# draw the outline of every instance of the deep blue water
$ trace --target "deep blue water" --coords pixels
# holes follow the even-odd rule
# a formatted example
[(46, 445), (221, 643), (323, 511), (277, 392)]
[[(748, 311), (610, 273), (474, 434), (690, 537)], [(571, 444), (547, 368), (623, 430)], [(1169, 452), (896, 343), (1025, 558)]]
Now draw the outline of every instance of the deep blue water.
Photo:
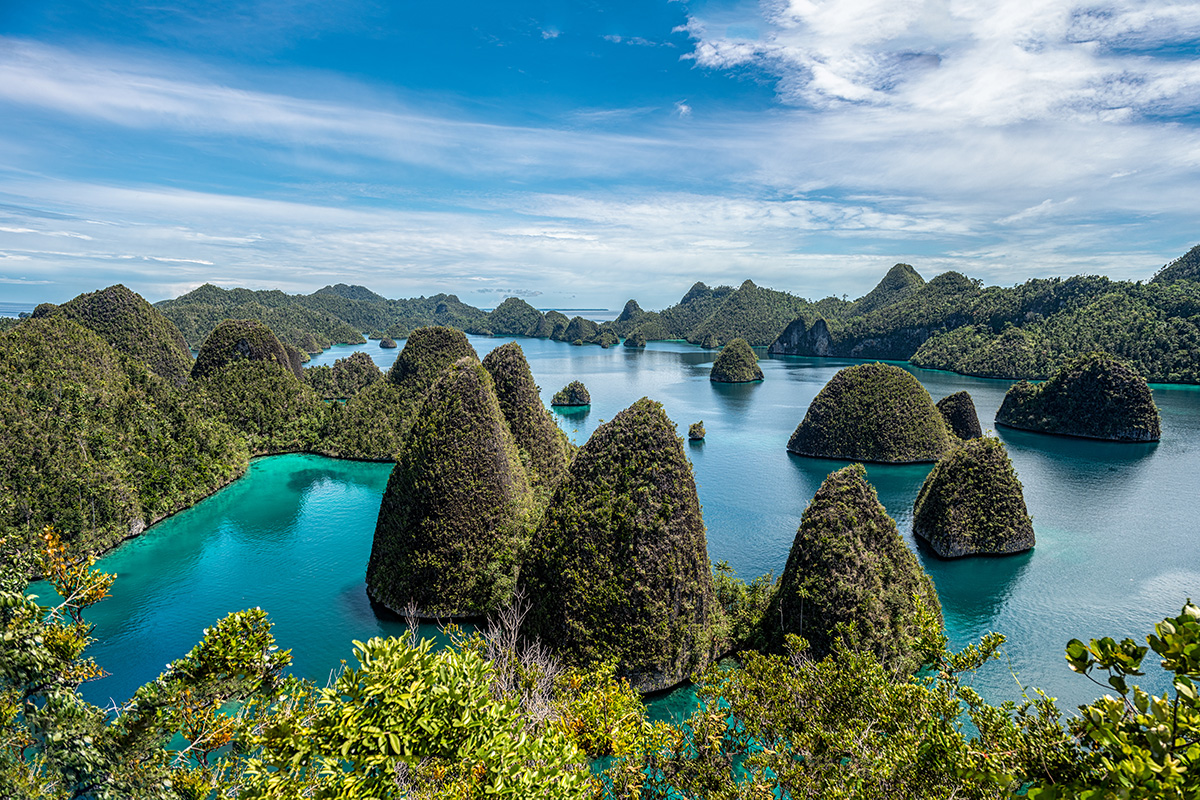
[[(951, 642), (960, 647), (993, 630), (1008, 636), (1004, 660), (983, 669), (972, 682), (990, 700), (1020, 699), (1021, 685), (1041, 687), (1070, 707), (1094, 698), (1096, 687), (1067, 670), (1062, 648), (1070, 637), (1133, 636), (1141, 641), (1154, 622), (1178, 610), (1187, 596), (1200, 598), (1200, 550), (1196, 543), (1196, 491), (1200, 465), (1200, 390), (1195, 387), (1153, 387), (1163, 418), (1163, 441), (1155, 445), (1125, 445), (999, 430), (1022, 481), (1038, 539), (1035, 550), (1018, 556), (944, 561), (919, 548), (918, 557), (937, 585)], [(350, 640), (401, 631), (400, 623), (377, 620), (366, 599), (363, 578), (374, 522), (390, 467), (295, 455), (255, 460), (247, 476), (187, 511), (163, 522), (100, 561), (101, 568), (119, 573), (113, 597), (94, 608), (97, 661), (115, 675), (83, 687), (91, 700), (122, 699), (197, 641), (204, 627), (229, 611), (257, 605), (270, 611), (281, 646), (292, 649), (297, 672), (323, 682), (350, 652)], [(591, 408), (557, 417), (574, 441), (582, 444), (597, 425), (644, 395), (661, 402), (683, 434), (689, 423), (703, 419), (708, 434), (704, 443), (684, 443), (695, 470), (713, 560), (725, 559), (745, 578), (782, 570), (802, 512), (826, 475), (846, 463), (788, 455), (784, 445), (814, 396), (847, 360), (798, 358), (763, 359), (764, 382), (747, 385), (711, 384), (707, 374), (716, 353), (680, 343), (652, 343), (647, 349), (576, 347), (551, 341), (520, 339), (545, 401), (571, 379), (582, 379), (593, 395)], [(867, 474), (911, 547), (911, 506), (929, 467), (871, 465)], [(959, 389), (969, 390), (988, 429), (1009, 383), (912, 368), (936, 400)], [(371, 344), (336, 347), (312, 359), (315, 366), (363, 349), (385, 370), (399, 352)], [(658, 715), (688, 706), (687, 692), (653, 701)], [(480, 355), (510, 339), (470, 337)], [(1141, 682), (1165, 688), (1152, 674)]]

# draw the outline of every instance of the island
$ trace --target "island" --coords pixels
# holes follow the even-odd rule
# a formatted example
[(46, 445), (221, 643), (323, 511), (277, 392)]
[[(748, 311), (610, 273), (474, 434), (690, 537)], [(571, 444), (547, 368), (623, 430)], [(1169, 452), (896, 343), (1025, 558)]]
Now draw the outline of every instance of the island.
[(746, 340), (739, 337), (732, 340), (723, 348), (715, 361), (710, 373), (710, 382), (737, 383), (754, 382), (763, 380), (763, 373), (757, 362), (758, 358)]
[(924, 482), (914, 505), (914, 535), (925, 541), (939, 557), (954, 558), (972, 555), (1000, 555), (1022, 552), (1035, 546), (1035, 534), (1023, 495), (1022, 486), (1002, 442), (992, 435), (968, 440), (937, 463)]
[(367, 590), (372, 600), (393, 611), (425, 618), (478, 618), (498, 610), (510, 598), (536, 504), (515, 442), (504, 418), (489, 374), (474, 356), (464, 356), (434, 382), (414, 412), (400, 445), (380, 508), (366, 575)]
[(921, 665), (911, 640), (917, 601), (940, 616), (940, 606), (935, 588), (878, 499), (862, 464), (852, 464), (829, 475), (805, 510), (775, 596), (764, 619), (769, 643), (782, 650), (786, 633), (803, 636), (809, 643), (811, 656), (819, 660), (831, 652), (839, 623), (855, 623), (858, 649), (868, 650), (885, 662), (909, 672)]
[(554, 494), (535, 535), (520, 577), (524, 595), (532, 601), (525, 631), (555, 650), (570, 664), (581, 665), (615, 659), (618, 673), (643, 693), (671, 688), (709, 664), (713, 655), (709, 632), (716, 610), (705, 532), (691, 467), (673, 424), (659, 403), (643, 398), (597, 429), (574, 458), (563, 481)]
[(836, 374), (817, 395), (787, 445), (788, 450), (799, 455), (883, 463), (916, 463), (937, 461), (952, 447), (952, 438), (941, 415), (929, 394), (916, 378), (899, 367), (881, 363), (872, 363), (845, 368)]
[(937, 402), (936, 407), (943, 417), (951, 433), (958, 438), (964, 440), (977, 438), (983, 435), (975, 406), (969, 392), (963, 390), (947, 396)]
[(590, 406), (590, 395), (585, 385), (581, 382), (576, 380), (571, 382), (553, 395), (551, 406), (574, 407)]
[(996, 424), (1035, 432), (1122, 442), (1155, 442), (1161, 438), (1160, 416), (1145, 378), (1127, 364), (1104, 354), (1092, 353), (1072, 359), (1043, 384), (1037, 385), (1022, 380), (1009, 389), (996, 416)]

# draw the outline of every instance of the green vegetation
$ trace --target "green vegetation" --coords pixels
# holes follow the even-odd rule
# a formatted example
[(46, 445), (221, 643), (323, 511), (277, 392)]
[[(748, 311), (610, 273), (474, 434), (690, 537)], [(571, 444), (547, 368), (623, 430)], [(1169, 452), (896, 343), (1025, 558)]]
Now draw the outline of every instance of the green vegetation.
[(914, 505), (914, 535), (926, 540), (935, 553), (944, 558), (954, 558), (970, 555), (999, 555), (1026, 551), (1035, 545), (1034, 529), (1023, 496), (1022, 487), (1004, 446), (998, 438), (989, 436), (966, 441), (937, 463), (924, 482)]
[(590, 395), (584, 384), (579, 381), (572, 381), (554, 395), (551, 402), (551, 406), (587, 406), (591, 403)]
[(705, 428), (702, 420), (691, 424), (688, 429), (688, 438), (693, 441), (702, 440), (705, 438)]
[(1152, 277), (1151, 283), (1169, 283), (1179, 280), (1189, 280), (1193, 281), (1200, 280), (1200, 244), (1191, 248), (1188, 252), (1165, 265)]
[(644, 333), (640, 330), (637, 330), (627, 336), (623, 343), (625, 347), (632, 348), (645, 348), (647, 343), (647, 339)]
[(94, 292), (80, 295), (65, 304), (55, 307), (53, 313), (64, 315), (101, 336), (116, 350), (148, 365), (155, 373), (177, 385), (182, 385), (187, 379), (192, 366), (191, 356), (186, 342), (174, 324), (140, 296), (120, 284)]
[(62, 314), (28, 320), (0, 335), (0, 452), (0, 536), (29, 544), (44, 525), (56, 525), (78, 539), (73, 543), (83, 551), (100, 553), (164, 517), (189, 506), (243, 473), (248, 463), (247, 444), (227, 426), (185, 403), (178, 386), (113, 348), (105, 339)]
[(336, 360), (333, 366), (312, 367), (305, 370), (305, 379), (322, 400), (346, 399), (351, 398), (367, 387), (383, 378), (382, 373), (368, 354), (358, 351), (349, 356)]
[(345, 405), (331, 408), (331, 418), (322, 436), (320, 452), (335, 456), (379, 460), (393, 460), (399, 447), (401, 435), (405, 425), (431, 384), (454, 362), (465, 357), (476, 357), (475, 351), (461, 331), (445, 327), (427, 327), (414, 330), (383, 381), (372, 383), (349, 400)]
[(643, 398), (597, 429), (575, 457), (550, 502), (521, 571), (521, 582), (533, 604), (525, 630), (556, 650), (570, 663), (582, 666), (614, 659), (618, 673), (643, 692), (673, 687), (713, 657), (712, 627), (716, 618), (713, 583), (693, 474), (673, 425), (659, 404)]
[(370, 597), (397, 612), (412, 604), (422, 617), (475, 617), (498, 610), (511, 596), (520, 560), (534, 519), (534, 501), (521, 460), (498, 401), (490, 375), (474, 357), (463, 357), (435, 381), (409, 421), (383, 498), (367, 572), (367, 586)]
[(901, 368), (875, 362), (846, 368), (839, 371), (817, 395), (787, 445), (789, 451), (800, 455), (888, 463), (912, 463), (938, 460), (951, 448), (951, 437), (942, 418), (928, 393), (916, 378)]
[(488, 314), (487, 326), (495, 336), (536, 336), (543, 320), (543, 314), (524, 301), (515, 297), (509, 297)]
[(538, 487), (554, 485), (563, 475), (571, 456), (571, 446), (564, 434), (540, 400), (539, 391), (520, 346), (513, 341), (491, 351), (481, 363), (491, 376), (501, 410), (516, 443), (532, 485)]
[(757, 362), (757, 356), (745, 339), (735, 338), (724, 347), (714, 363), (710, 373), (710, 381), (729, 383), (763, 381), (763, 373)]
[[(228, 364), (243, 360), (272, 362), (288, 370), (293, 371), (292, 362), (282, 344), (269, 328), (255, 320), (237, 320), (229, 319), (222, 322), (210, 333), (199, 349), (191, 374), (192, 381), (201, 379), (219, 371)], [(302, 371), (294, 376), (304, 378)]]
[(1067, 363), (1047, 382), (1036, 386), (1024, 381), (1010, 387), (997, 414), (996, 424), (1040, 432), (1126, 442), (1156, 442), (1160, 436), (1159, 414), (1146, 380), (1129, 365), (1102, 354), (1093, 353), (1081, 356)]
[(801, 314), (818, 314), (832, 302), (839, 308), (850, 304), (831, 299), (815, 304), (787, 293), (762, 288), (747, 280), (738, 288), (724, 286), (713, 289), (702, 283), (694, 284), (679, 303), (660, 312), (646, 312), (632, 300), (627, 303), (622, 313), (609, 327), (617, 336), (628, 337), (637, 332), (646, 340), (686, 339), (690, 343), (715, 348), (741, 337), (753, 346), (765, 346), (771, 344), (787, 324)]
[(237, 359), (227, 363), (188, 383), (184, 403), (204, 418), (219, 421), (242, 435), (252, 455), (261, 455), (319, 449), (322, 434), (333, 411), (316, 394), (310, 386), (297, 379), (290, 369), (271, 360)]
[(914, 294), (925, 285), (925, 280), (908, 264), (898, 263), (892, 267), (881, 281), (866, 295), (856, 301), (851, 308), (853, 314), (866, 314), (877, 309), (896, 303)]
[[(104, 673), (85, 653), (92, 629), (84, 614), (107, 594), (115, 577), (92, 570), (93, 559), (70, 554), (52, 528), (45, 530), (39, 568), (62, 600), (45, 607), (23, 592), (24, 571), (10, 558), (0, 561), (0, 790), (7, 797), (185, 800), (212, 797), (444, 798), (541, 797), (548, 800), (704, 798), (710, 800), (785, 797), (940, 800), (1111, 798), (1191, 800), (1200, 792), (1200, 707), (1195, 686), (1200, 676), (1200, 608), (1190, 602), (1157, 625), (1142, 647), (1131, 639), (1070, 640), (1066, 648), (1067, 664), (1107, 693), (1064, 724), (1054, 700), (1039, 692), (1022, 705), (988, 706), (961, 678), (997, 656), (1005, 638), (993, 633), (958, 653), (949, 652), (936, 613), (914, 600), (908, 643), (925, 669), (911, 675), (858, 644), (858, 619), (840, 627), (828, 656), (817, 660), (803, 637), (788, 636), (784, 655), (743, 652), (737, 665), (712, 665), (698, 676), (701, 707), (681, 724), (650, 723), (639, 697), (609, 664), (565, 671), (538, 642), (518, 637), (526, 606), (512, 605), (469, 638), (450, 629), (451, 646), (441, 649), (412, 635), (354, 643), (355, 666), (343, 666), (326, 688), (284, 674), (291, 654), (277, 651), (264, 610), (237, 611), (206, 630), (203, 641), (126, 701), (108, 710), (83, 701), (78, 686)], [(1132, 683), (1152, 650), (1173, 688), (1156, 698)], [(746, 598), (763, 596), (761, 580), (746, 588), (718, 563), (718, 585)]]
[(968, 392), (964, 390), (952, 394), (938, 401), (936, 405), (938, 410), (942, 415), (951, 433), (958, 438), (965, 440), (981, 437), (983, 433), (972, 398)]
[(910, 674), (923, 663), (913, 644), (918, 603), (940, 618), (940, 608), (934, 586), (906, 544), (866, 478), (862, 464), (855, 464), (829, 474), (804, 513), (774, 600), (764, 619), (768, 640), (781, 649), (787, 633), (805, 637), (815, 658), (822, 659), (833, 651), (840, 625), (856, 623), (854, 649), (872, 653), (879, 660)]
[(381, 336), (379, 339), (379, 347), (383, 349), (394, 349), (398, 347), (397, 341), (387, 336)]
[(1167, 266), (1149, 283), (1119, 282), (1096, 276), (1031, 280), (1014, 287), (984, 287), (981, 282), (950, 271), (922, 285), (917, 274), (898, 264), (870, 294), (850, 305), (829, 298), (799, 311), (770, 347), (771, 354), (910, 360), (914, 365), (985, 377), (1045, 379), (1073, 357), (1092, 351), (1105, 351), (1128, 361), (1151, 382), (1200, 383), (1200, 281), (1192, 279), (1200, 262), (1200, 248), (1196, 248)]
[(155, 304), (158, 309), (179, 328), (188, 343), (197, 347), (221, 321), (229, 319), (249, 319), (263, 323), (281, 340), (307, 352), (324, 349), (335, 343), (360, 344), (364, 341), (359, 332), (376, 326), (355, 327), (323, 307), (331, 301), (340, 306), (355, 303), (332, 294), (288, 295), (280, 291), (225, 290), (210, 284), (206, 284), (182, 296)]

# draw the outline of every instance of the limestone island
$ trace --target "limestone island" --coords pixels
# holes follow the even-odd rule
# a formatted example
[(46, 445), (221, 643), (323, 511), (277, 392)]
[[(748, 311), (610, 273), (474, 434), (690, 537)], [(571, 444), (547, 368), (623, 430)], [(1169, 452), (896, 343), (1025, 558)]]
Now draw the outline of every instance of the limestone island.
[(397, 342), (390, 337), (384, 336), (379, 341), (379, 347), (383, 349), (394, 349), (398, 347)]
[(811, 658), (822, 659), (831, 652), (839, 623), (856, 623), (857, 646), (908, 673), (921, 665), (912, 645), (915, 596), (940, 617), (940, 606), (934, 586), (884, 509), (861, 464), (852, 464), (829, 475), (805, 510), (776, 593), (764, 618), (767, 641), (781, 650), (785, 634), (798, 634), (809, 641)]
[(1159, 413), (1146, 380), (1130, 366), (1107, 355), (1094, 353), (1072, 359), (1047, 381), (1037, 386), (1024, 380), (1010, 387), (996, 416), (996, 424), (1030, 431), (1122, 442), (1157, 442), (1161, 435)]
[(703, 524), (692, 469), (673, 424), (657, 402), (643, 398), (597, 429), (575, 457), (549, 503), (521, 570), (521, 585), (532, 604), (524, 631), (555, 649), (566, 662), (578, 666), (614, 659), (618, 674), (643, 693), (675, 687), (713, 660), (711, 630), (717, 610)]
[(937, 555), (945, 559), (973, 555), (1000, 555), (1022, 552), (1035, 546), (1035, 535), (1023, 496), (1022, 487), (1003, 444), (997, 437), (989, 436), (966, 441), (938, 463), (926, 478), (914, 506), (914, 534), (927, 542)]
[(290, 371), (299, 379), (303, 379), (303, 369), (299, 368), (277, 337), (265, 324), (255, 320), (225, 320), (216, 326), (201, 345), (191, 371), (191, 380), (198, 380), (218, 371), (230, 363), (241, 361), (266, 361), (273, 362)]
[(418, 406), (405, 432), (382, 500), (366, 576), (369, 597), (395, 612), (414, 611), (419, 618), (478, 618), (496, 611), (510, 598), (534, 513), (534, 498), (517, 447), (503, 415), (489, 372), (474, 358), (469, 356), (457, 360), (433, 383)]
[(738, 383), (762, 381), (764, 376), (758, 364), (757, 356), (744, 338), (734, 338), (723, 348), (715, 361), (710, 374), (710, 381), (726, 383)]
[(590, 395), (584, 384), (579, 381), (572, 381), (554, 395), (551, 402), (551, 406), (578, 407), (590, 405)]
[(937, 461), (951, 449), (953, 441), (941, 414), (935, 406), (929, 394), (915, 377), (899, 367), (879, 362), (848, 367), (838, 372), (817, 395), (787, 445), (788, 450), (799, 455), (883, 463), (916, 463)]
[(640, 331), (633, 331), (624, 341), (624, 346), (630, 348), (645, 348), (647, 344), (647, 340), (644, 334)]
[(700, 441), (704, 440), (706, 433), (703, 421), (698, 421), (689, 425), (688, 434), (689, 441)]
[(958, 438), (964, 440), (979, 438), (983, 433), (973, 400), (968, 392), (964, 390), (952, 394), (938, 401), (936, 405), (951, 433)]
[(515, 342), (510, 342), (494, 349), (485, 356), (482, 364), (492, 378), (500, 407), (529, 473), (532, 486), (553, 486), (561, 478), (570, 459), (572, 446), (540, 399), (539, 391), (520, 345)]

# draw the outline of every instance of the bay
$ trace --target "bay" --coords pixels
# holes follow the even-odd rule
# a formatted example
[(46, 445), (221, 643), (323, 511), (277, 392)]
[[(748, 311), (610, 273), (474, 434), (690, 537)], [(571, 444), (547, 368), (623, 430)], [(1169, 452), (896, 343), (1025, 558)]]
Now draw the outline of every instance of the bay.
[[(1040, 686), (1068, 708), (1093, 699), (1101, 690), (1067, 668), (1062, 649), (1069, 638), (1145, 636), (1154, 622), (1177, 611), (1187, 597), (1200, 598), (1200, 554), (1195, 535), (1196, 476), (1200, 473), (1200, 388), (1154, 386), (1162, 417), (1162, 443), (1129, 445), (1000, 430), (1021, 480), (1038, 539), (1035, 550), (1018, 556), (942, 561), (911, 539), (911, 507), (930, 466), (868, 466), (868, 478), (937, 586), (952, 646), (963, 646), (994, 630), (1008, 636), (1003, 659), (981, 670), (970, 682), (990, 701), (1020, 700), (1022, 687)], [(113, 676), (83, 686), (85, 697), (100, 704), (123, 699), (198, 641), (204, 628), (228, 612), (255, 605), (269, 610), (280, 645), (293, 651), (294, 670), (323, 684), (342, 659), (350, 659), (351, 640), (402, 632), (402, 622), (377, 618), (367, 601), (363, 579), (375, 518), (390, 466), (290, 454), (255, 460), (246, 476), (193, 508), (162, 522), (102, 559), (99, 567), (119, 574), (112, 597), (95, 607), (95, 658)], [(816, 393), (849, 359), (763, 358), (764, 382), (741, 385), (712, 384), (707, 377), (716, 353), (679, 342), (654, 342), (644, 349), (580, 347), (544, 340), (519, 339), (547, 405), (553, 392), (575, 378), (589, 386), (592, 406), (555, 416), (574, 442), (582, 444), (596, 427), (644, 395), (660, 401), (683, 435), (689, 423), (703, 419), (708, 434), (704, 443), (684, 443), (694, 466), (712, 560), (727, 560), (743, 579), (782, 570), (803, 510), (827, 474), (847, 463), (789, 455), (784, 446)], [(987, 430), (1010, 382), (972, 378), (904, 366), (937, 398), (962, 389), (970, 391)], [(371, 344), (333, 347), (312, 359), (315, 366), (363, 349), (386, 371), (398, 352)], [(657, 718), (687, 713), (693, 699), (686, 689), (651, 700)], [(469, 337), (480, 356), (511, 338)], [(1166, 686), (1152, 671), (1142, 683), (1161, 691)], [(52, 593), (43, 585), (34, 587), (47, 600)]]

